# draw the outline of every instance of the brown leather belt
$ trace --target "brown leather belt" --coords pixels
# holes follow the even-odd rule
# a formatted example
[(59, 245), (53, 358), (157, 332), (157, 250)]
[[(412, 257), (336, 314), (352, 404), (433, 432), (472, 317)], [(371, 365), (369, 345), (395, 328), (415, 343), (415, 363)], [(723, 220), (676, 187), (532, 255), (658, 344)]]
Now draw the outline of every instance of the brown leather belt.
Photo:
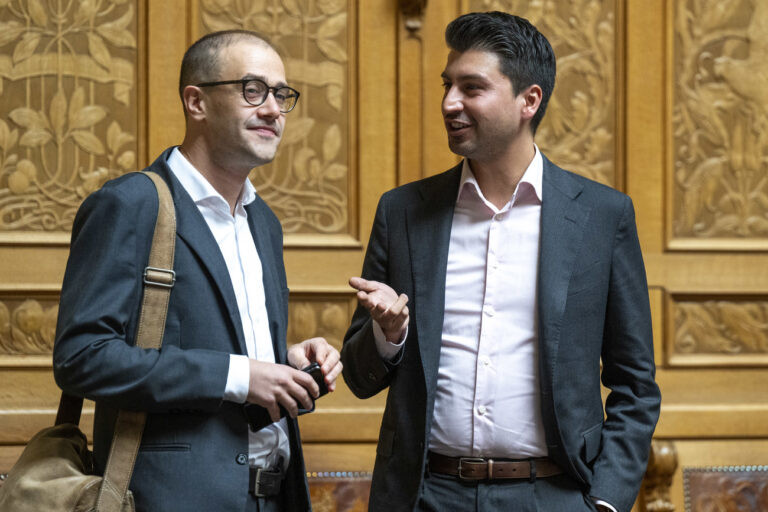
[(528, 479), (533, 481), (537, 478), (553, 476), (564, 472), (554, 461), (546, 457), (523, 460), (499, 459), (471, 457), (451, 457), (435, 453), (430, 451), (428, 455), (428, 470), (434, 473), (453, 476), (461, 480), (488, 480), (511, 479)]
[(251, 467), (249, 473), (249, 492), (256, 497), (269, 497), (276, 496), (280, 493), (281, 485), (285, 475), (279, 468), (272, 471), (261, 468)]

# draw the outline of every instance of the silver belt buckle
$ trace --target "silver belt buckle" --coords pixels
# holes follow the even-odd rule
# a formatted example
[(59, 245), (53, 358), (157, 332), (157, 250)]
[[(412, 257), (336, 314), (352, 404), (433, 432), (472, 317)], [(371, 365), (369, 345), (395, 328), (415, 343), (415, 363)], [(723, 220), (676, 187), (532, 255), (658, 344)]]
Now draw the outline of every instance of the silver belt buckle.
[(469, 480), (471, 481), (480, 480), (484, 478), (483, 476), (477, 477), (470, 477), (462, 475), (463, 464), (467, 463), (474, 464), (481, 464), (486, 463), (485, 458), (475, 457), (460, 457), (458, 464), (458, 475), (457, 475), (460, 480)]

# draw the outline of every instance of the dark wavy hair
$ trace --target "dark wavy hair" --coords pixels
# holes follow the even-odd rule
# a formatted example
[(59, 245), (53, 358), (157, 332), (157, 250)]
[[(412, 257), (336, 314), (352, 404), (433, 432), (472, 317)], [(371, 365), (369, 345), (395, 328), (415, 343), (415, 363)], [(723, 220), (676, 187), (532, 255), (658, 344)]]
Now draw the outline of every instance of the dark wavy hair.
[(459, 52), (478, 50), (492, 52), (498, 56), (502, 73), (510, 79), (515, 95), (530, 86), (536, 84), (542, 88), (542, 99), (538, 110), (531, 122), (531, 129), (534, 134), (544, 114), (555, 85), (556, 61), (554, 53), (547, 39), (526, 19), (506, 13), (496, 11), (480, 13), (471, 13), (458, 17), (447, 26), (445, 34), (446, 43), (452, 49)]

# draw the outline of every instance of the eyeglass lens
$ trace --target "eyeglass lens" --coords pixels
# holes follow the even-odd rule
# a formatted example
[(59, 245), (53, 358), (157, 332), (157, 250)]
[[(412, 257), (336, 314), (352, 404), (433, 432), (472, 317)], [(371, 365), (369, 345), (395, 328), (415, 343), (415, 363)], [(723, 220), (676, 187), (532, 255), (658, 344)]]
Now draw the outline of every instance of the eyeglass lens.
[(260, 80), (255, 79), (244, 83), (243, 92), (245, 98), (247, 102), (255, 106), (260, 105), (266, 101), (269, 91), (272, 90), (276, 101), (279, 107), (282, 112), (288, 112), (294, 107), (297, 100), (297, 95), (291, 88), (285, 87), (270, 88), (267, 84)]

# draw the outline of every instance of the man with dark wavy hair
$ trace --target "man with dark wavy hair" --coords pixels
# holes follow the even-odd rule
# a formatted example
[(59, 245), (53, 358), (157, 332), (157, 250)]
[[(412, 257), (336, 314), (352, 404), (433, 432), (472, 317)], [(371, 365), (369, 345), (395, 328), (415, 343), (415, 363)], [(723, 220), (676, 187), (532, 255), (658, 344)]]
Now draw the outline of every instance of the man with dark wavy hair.
[[(602, 510), (630, 512), (646, 467), (651, 438), (659, 414), (660, 394), (656, 382), (647, 285), (631, 200), (622, 193), (558, 168), (540, 152), (533, 139), (555, 85), (555, 55), (546, 38), (527, 20), (502, 12), (465, 14), (449, 24), (445, 35), (450, 50), (445, 68), (442, 110), (450, 149), (465, 160), (445, 173), (394, 189), (380, 199), (361, 276), (350, 279), (360, 301), (342, 348), (345, 381), (357, 396), (366, 398), (388, 388), (371, 490), (371, 510), (572, 512)], [(610, 391), (603, 409), (600, 380)]]
[[(287, 85), (283, 62), (272, 46), (254, 32), (239, 30), (207, 34), (188, 49), (182, 63), (179, 90), (186, 118), (186, 134), (181, 146), (169, 148), (147, 169), (166, 180), (174, 201), (177, 220), (174, 267), (176, 279), (170, 298), (161, 350), (133, 347), (142, 292), (142, 274), (147, 263), (158, 206), (157, 194), (149, 179), (135, 172), (112, 181), (85, 200), (74, 222), (71, 251), (63, 284), (54, 357), (56, 383), (71, 394), (95, 400), (94, 449), (96, 471), (104, 471), (118, 409), (147, 411), (147, 419), (130, 486), (139, 512), (233, 511), (262, 512), (311, 510), (297, 423), (298, 408), (310, 409), (320, 390), (311, 376), (299, 370), (312, 362), (320, 363), (326, 385), (332, 390), (341, 368), (338, 352), (322, 338), (313, 338), (286, 349), (288, 295), (282, 250), (282, 229), (277, 218), (256, 192), (248, 177), (252, 169), (273, 160), (286, 126), (286, 116), (296, 104), (299, 93)], [(265, 421), (250, 429), (246, 411)]]

